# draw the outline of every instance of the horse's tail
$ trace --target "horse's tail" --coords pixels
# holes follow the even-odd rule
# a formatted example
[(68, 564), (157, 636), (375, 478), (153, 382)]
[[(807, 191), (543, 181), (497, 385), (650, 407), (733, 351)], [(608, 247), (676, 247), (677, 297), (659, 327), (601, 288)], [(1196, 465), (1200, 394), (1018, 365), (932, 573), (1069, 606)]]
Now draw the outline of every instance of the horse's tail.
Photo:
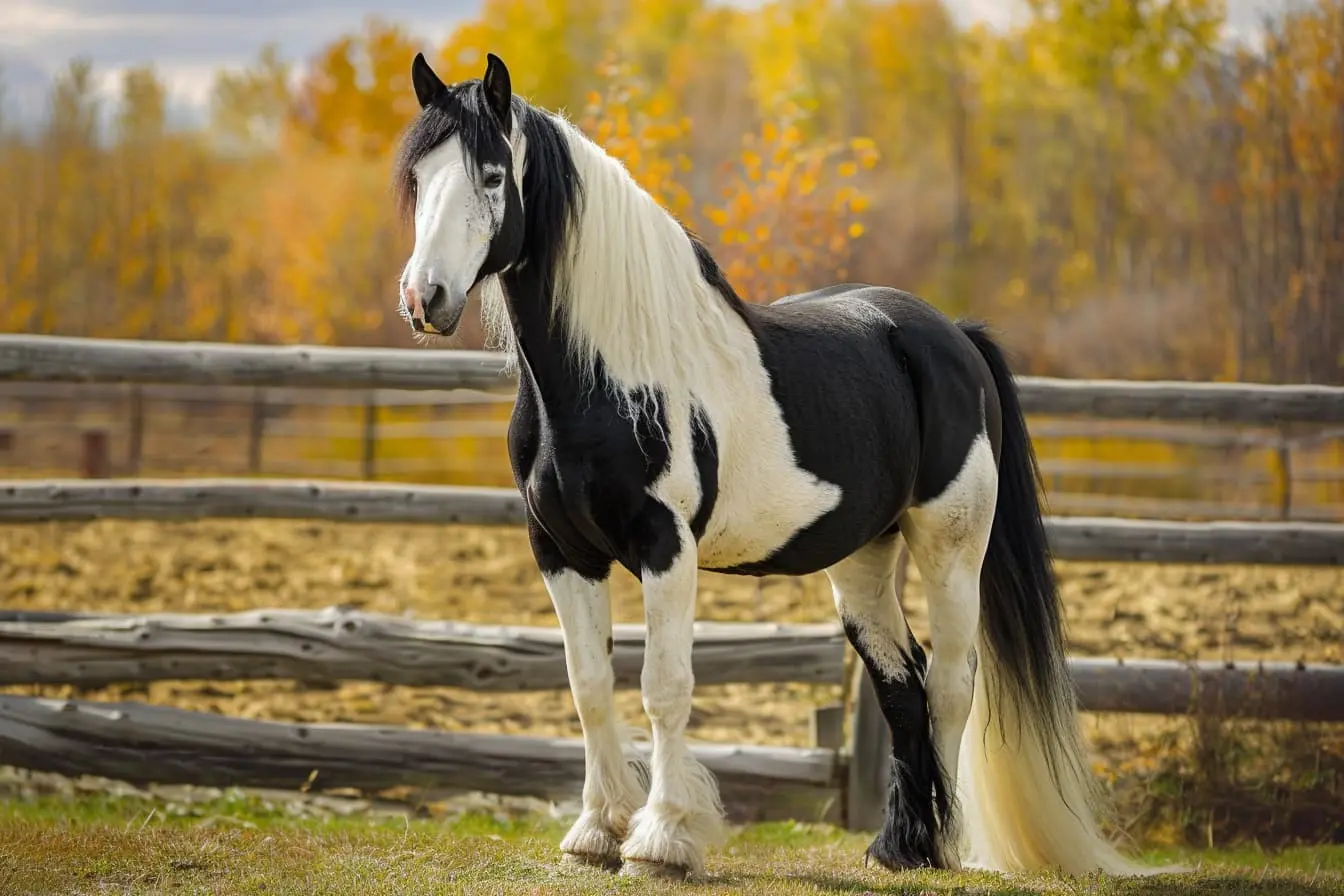
[(1039, 472), (1013, 379), (1002, 351), (981, 324), (960, 325), (980, 352), (995, 380), (1002, 420), (997, 506), (981, 577), (981, 621), (972, 712), (961, 747), (959, 798), (963, 811), (963, 856), (971, 864), (1003, 870), (1035, 870), (1054, 866), (1067, 873), (1084, 873), (1095, 869), (1122, 874), (1144, 873), (1104, 838), (1097, 821), (1102, 805), (1098, 784), (1089, 766), (1078, 725), (1075, 691), (1066, 659), (1062, 615), (1038, 496)]

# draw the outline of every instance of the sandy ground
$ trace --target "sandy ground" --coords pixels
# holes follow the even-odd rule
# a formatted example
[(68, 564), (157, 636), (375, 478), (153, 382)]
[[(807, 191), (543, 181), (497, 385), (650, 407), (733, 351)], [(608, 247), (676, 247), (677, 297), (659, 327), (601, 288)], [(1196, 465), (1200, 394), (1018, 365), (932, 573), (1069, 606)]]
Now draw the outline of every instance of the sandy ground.
[[(219, 612), (256, 608), (349, 605), (376, 612), (500, 623), (555, 625), (554, 615), (521, 530), (462, 526), (434, 527), (267, 521), (175, 524), (110, 522), (0, 526), (0, 608), (127, 612)], [(1240, 566), (1116, 565), (1061, 563), (1058, 568), (1067, 611), (1071, 652), (1079, 655), (1344, 661), (1344, 570)], [(413, 688), (353, 682), (331, 690), (280, 682), (170, 682), (78, 692), (88, 699), (134, 699), (255, 718), (400, 724), (441, 729), (575, 735), (579, 732), (569, 696), (552, 692), (512, 695), (479, 694), (448, 688)], [(806, 745), (811, 708), (841, 698), (838, 686), (738, 685), (698, 688), (691, 734), (699, 740)], [(754, 579), (702, 574), (699, 618), (717, 620), (830, 621), (834, 618), (825, 577)], [(636, 581), (621, 572), (614, 587), (616, 620), (638, 622), (643, 618)], [(913, 627), (921, 639), (928, 629), (916, 570), (904, 601)], [(642, 726), (638, 692), (619, 692), (619, 707), (628, 721)], [(74, 688), (12, 687), (11, 692), (74, 697)]]

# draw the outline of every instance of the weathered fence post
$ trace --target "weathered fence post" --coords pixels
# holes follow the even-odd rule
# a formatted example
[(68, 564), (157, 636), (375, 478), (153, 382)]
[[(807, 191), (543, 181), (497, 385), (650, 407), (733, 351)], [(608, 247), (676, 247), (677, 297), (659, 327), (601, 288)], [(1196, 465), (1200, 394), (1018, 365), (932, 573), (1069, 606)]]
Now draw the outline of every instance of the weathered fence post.
[(138, 385), (133, 385), (130, 390), (129, 407), (129, 428), (127, 450), (127, 475), (139, 475), (142, 461), (144, 428), (144, 400), (142, 387)]
[(250, 410), (248, 452), (248, 472), (255, 475), (260, 472), (262, 459), (262, 449), (267, 411), (266, 393), (264, 387), (258, 387), (253, 390), (253, 397)]
[(377, 479), (376, 462), (376, 454), (378, 411), (377, 396), (375, 391), (371, 390), (366, 393), (364, 412), (363, 450), (362, 454), (363, 474), (364, 479), (371, 481)]
[(85, 430), (82, 435), (82, 455), (81, 472), (84, 478), (108, 478), (110, 474), (109, 445), (108, 433), (104, 430)]
[(1291, 459), (1292, 443), (1286, 434), (1281, 433), (1276, 449), (1278, 471), (1281, 478), (1281, 488), (1279, 498), (1279, 517), (1283, 520), (1290, 520), (1292, 509), (1292, 492), (1293, 488)]

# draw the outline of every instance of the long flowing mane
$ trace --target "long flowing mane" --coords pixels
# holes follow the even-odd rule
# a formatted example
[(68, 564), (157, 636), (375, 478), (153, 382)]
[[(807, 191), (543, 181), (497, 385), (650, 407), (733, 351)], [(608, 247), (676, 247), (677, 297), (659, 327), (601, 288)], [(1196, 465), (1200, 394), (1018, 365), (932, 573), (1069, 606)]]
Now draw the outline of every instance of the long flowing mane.
[[(579, 371), (594, 385), (599, 366), (623, 401), (643, 385), (668, 392), (689, 390), (708, 362), (730, 362), (740, 344), (729, 339), (730, 329), (742, 326), (743, 304), (702, 244), (634, 180), (626, 168), (562, 116), (539, 109), (514, 96), (512, 106), (517, 126), (514, 150), (523, 154), (522, 198), (525, 221), (524, 248), (515, 267), (529, 267), (548, 293), (554, 318)], [(417, 161), (447, 140), (459, 135), (465, 152), (476, 156), (502, 135), (488, 125), (480, 81), (470, 81), (453, 87), (441, 104), (428, 107), (405, 134), (394, 170), (400, 206), (413, 207), (415, 196), (411, 172)], [(482, 318), (488, 345), (516, 361), (517, 341), (500, 277), (491, 277), (481, 284)]]
[[(712, 259), (676, 219), (639, 186), (624, 166), (567, 121), (555, 117), (551, 122), (567, 141), (584, 194), (583, 206), (561, 257), (556, 308), (561, 317), (571, 351), (591, 370), (600, 356), (608, 375), (627, 387), (644, 385), (673, 390), (694, 384), (706, 362), (730, 361), (741, 344), (728, 338), (733, 328), (742, 326), (740, 300), (718, 273)], [(712, 283), (702, 265), (710, 266), (715, 274)]]

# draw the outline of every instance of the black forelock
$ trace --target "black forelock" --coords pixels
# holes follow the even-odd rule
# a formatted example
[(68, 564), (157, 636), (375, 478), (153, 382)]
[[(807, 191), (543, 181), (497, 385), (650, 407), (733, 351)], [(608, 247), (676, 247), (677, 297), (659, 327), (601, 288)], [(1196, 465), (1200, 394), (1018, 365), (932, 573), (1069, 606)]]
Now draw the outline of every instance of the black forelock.
[(526, 141), (526, 154), (521, 192), (523, 197), (524, 243), (518, 266), (528, 268), (548, 296), (554, 296), (556, 274), (560, 261), (560, 254), (578, 223), (583, 197), (583, 188), (562, 125), (547, 113), (514, 97), (513, 112)]
[[(507, 138), (488, 106), (480, 78), (448, 86), (440, 96), (424, 108), (403, 134), (394, 165), (394, 185), (398, 210), (404, 218), (414, 209), (414, 166), (431, 152), (455, 136), (459, 136), (469, 159), (478, 160), (508, 156)], [(468, 164), (468, 175), (475, 179), (479, 165)]]

